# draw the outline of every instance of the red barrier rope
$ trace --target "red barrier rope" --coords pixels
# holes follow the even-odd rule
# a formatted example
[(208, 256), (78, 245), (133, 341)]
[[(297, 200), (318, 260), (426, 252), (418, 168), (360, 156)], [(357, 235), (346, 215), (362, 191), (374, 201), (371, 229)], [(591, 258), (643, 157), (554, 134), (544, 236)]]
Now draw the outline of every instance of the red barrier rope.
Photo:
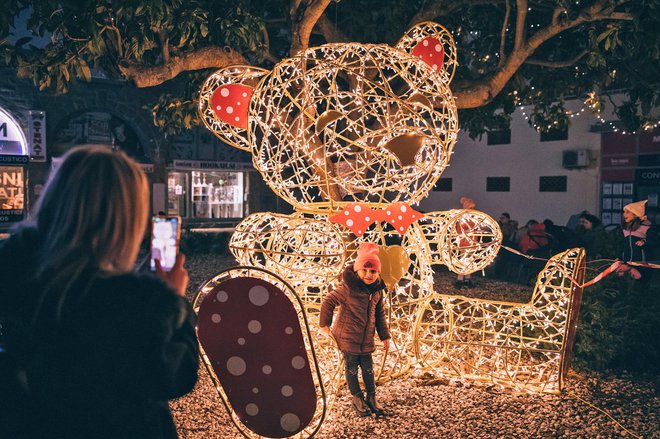
[[(591, 280), (583, 284), (579, 283), (571, 277), (567, 276), (576, 284), (582, 288), (590, 286), (600, 281), (614, 272), (620, 275), (627, 273), (631, 275), (634, 279), (639, 279), (641, 275), (634, 267), (650, 268), (655, 269), (660, 269), (660, 264), (641, 262), (636, 262), (632, 261), (624, 262), (617, 259), (608, 267)], [(502, 248), (510, 252), (531, 260), (546, 261), (549, 259), (540, 258), (524, 254), (517, 250), (503, 245)]]

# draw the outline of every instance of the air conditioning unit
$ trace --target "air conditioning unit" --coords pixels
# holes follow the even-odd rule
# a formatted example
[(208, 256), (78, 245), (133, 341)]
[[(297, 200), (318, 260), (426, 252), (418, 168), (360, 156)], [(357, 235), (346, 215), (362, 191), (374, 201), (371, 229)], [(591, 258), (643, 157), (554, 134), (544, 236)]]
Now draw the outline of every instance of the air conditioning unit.
[(567, 169), (576, 168), (583, 168), (589, 166), (589, 150), (585, 149), (581, 149), (579, 150), (569, 150), (563, 151), (562, 158), (562, 166)]

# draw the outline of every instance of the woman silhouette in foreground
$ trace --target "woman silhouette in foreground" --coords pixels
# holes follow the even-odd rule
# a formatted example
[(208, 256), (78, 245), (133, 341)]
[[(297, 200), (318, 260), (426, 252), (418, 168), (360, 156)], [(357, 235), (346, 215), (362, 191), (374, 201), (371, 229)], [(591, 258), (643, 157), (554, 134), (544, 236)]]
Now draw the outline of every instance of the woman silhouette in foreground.
[(198, 355), (193, 312), (183, 296), (188, 283), (183, 254), (179, 256), (173, 269), (167, 273), (136, 273), (133, 269), (148, 221), (149, 195), (148, 183), (140, 167), (123, 153), (100, 146), (82, 146), (70, 151), (47, 184), (29, 220), (23, 222), (0, 246), (0, 313), (3, 372), (0, 383), (0, 437), (23, 438), (176, 438), (177, 434), (168, 405), (168, 399), (183, 395), (192, 389), (197, 379)]

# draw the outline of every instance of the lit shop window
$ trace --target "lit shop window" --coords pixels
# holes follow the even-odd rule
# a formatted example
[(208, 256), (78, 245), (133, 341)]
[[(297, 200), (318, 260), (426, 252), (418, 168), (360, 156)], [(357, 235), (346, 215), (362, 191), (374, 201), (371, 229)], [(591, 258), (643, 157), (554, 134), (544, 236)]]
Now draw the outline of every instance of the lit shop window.
[(23, 217), (25, 202), (24, 168), (19, 166), (0, 166), (0, 223), (6, 223), (20, 221)]
[(168, 215), (178, 216), (183, 217), (187, 217), (188, 178), (188, 174), (183, 172), (170, 172), (168, 175)]
[(192, 217), (197, 218), (235, 218), (242, 217), (243, 213), (243, 173), (233, 172), (198, 172), (192, 171)]

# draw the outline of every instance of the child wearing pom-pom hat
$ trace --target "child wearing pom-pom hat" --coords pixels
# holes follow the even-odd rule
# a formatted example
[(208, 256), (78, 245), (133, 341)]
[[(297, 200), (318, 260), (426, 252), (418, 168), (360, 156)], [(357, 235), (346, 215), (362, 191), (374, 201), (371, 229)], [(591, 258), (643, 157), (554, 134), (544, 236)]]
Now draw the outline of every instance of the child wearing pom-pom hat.
[[(647, 252), (656, 245), (655, 240), (649, 237), (651, 225), (646, 216), (646, 204), (648, 200), (637, 201), (624, 206), (623, 211), (624, 224), (622, 226), (622, 230), (624, 238), (624, 242), (621, 256), (624, 262), (646, 262), (648, 258)], [(651, 269), (647, 268), (637, 268), (623, 264), (617, 271), (619, 275), (628, 274), (636, 280), (643, 279), (646, 281), (650, 280)]]
[[(332, 328), (332, 332), (345, 358), (345, 373), (347, 384), (352, 396), (352, 404), (360, 416), (368, 416), (371, 412), (378, 416), (385, 414), (382, 409), (375, 401), (375, 383), (372, 354), (375, 350), (374, 336), (377, 331), (385, 349), (389, 348), (390, 337), (383, 305), (383, 292), (386, 287), (380, 276), (381, 264), (378, 254), (379, 246), (372, 243), (362, 243), (358, 249), (357, 256), (352, 266), (348, 266), (344, 271), (340, 285), (324, 297), (320, 313), (320, 329), (323, 334), (329, 335), (335, 307), (340, 307), (336, 321)], [(365, 398), (358, 381), (358, 368), (361, 369), (366, 392)]]

